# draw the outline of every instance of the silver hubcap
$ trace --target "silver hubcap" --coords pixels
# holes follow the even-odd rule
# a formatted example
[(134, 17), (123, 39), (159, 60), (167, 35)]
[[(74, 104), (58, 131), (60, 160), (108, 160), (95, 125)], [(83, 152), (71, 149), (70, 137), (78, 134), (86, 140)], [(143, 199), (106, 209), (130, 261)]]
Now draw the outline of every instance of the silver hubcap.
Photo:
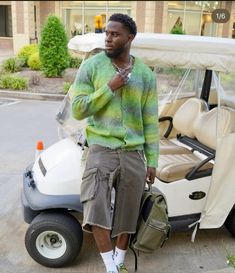
[(36, 240), (36, 247), (39, 253), (43, 256), (50, 259), (54, 259), (59, 258), (65, 253), (67, 245), (66, 246), (66, 242), (63, 236), (60, 234), (54, 231), (45, 231), (38, 235), (37, 239)]

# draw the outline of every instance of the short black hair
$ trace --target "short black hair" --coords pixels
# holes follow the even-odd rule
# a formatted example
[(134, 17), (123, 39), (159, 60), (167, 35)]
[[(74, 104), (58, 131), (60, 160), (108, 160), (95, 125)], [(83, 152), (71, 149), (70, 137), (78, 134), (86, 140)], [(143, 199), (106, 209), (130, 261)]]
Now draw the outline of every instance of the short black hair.
[(109, 21), (113, 21), (122, 23), (125, 27), (129, 29), (130, 33), (134, 35), (135, 36), (137, 32), (137, 28), (136, 24), (132, 18), (125, 14), (117, 13), (110, 15)]

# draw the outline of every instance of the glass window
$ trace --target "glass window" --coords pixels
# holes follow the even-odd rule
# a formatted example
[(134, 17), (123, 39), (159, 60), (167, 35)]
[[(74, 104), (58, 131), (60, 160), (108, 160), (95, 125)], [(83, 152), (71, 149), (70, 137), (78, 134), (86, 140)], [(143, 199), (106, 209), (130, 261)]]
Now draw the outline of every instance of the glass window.
[(131, 15), (131, 1), (59, 1), (63, 11), (63, 18), (67, 33), (68, 37), (70, 38), (76, 35), (92, 32), (103, 32), (105, 29), (107, 21), (111, 14), (116, 13), (122, 13), (126, 14)]
[(196, 12), (192, 12), (186, 11), (185, 16), (185, 33), (189, 35), (201, 35), (200, 31), (201, 23), (201, 13)]
[(189, 11), (196, 11), (201, 12), (202, 8), (202, 6), (198, 4), (200, 2), (198, 1), (185, 1), (186, 3), (186, 10)]
[(106, 13), (104, 9), (99, 9), (95, 8), (97, 9), (85, 9), (84, 18), (84, 33), (91, 32), (101, 33), (104, 32), (106, 24)]
[(217, 28), (216, 23), (215, 24), (212, 20), (211, 13), (206, 13), (204, 12), (202, 16), (201, 34), (203, 36), (216, 36), (216, 32)]
[(108, 16), (109, 18), (112, 14), (117, 13), (121, 13), (126, 14), (130, 16), (131, 16), (131, 1), (108, 1)]
[(216, 9), (220, 7), (220, 5), (219, 1), (195, 1), (195, 5), (201, 7), (204, 12), (211, 12)]
[(68, 37), (73, 37), (77, 35), (81, 35), (82, 33), (82, 27), (83, 23), (82, 18), (82, 9), (65, 9), (64, 12), (64, 22), (66, 30)]
[(84, 1), (84, 33), (91, 32), (101, 33), (104, 32), (106, 23), (106, 7), (107, 1)]
[(200, 35), (203, 36), (216, 36), (217, 28), (217, 24), (212, 21), (211, 13), (212, 13), (214, 9), (220, 8), (221, 1), (195, 1), (196, 6), (200, 6), (202, 10), (201, 23)]
[(90, 7), (95, 8), (93, 7), (100, 8), (105, 8), (106, 6), (107, 1), (84, 1), (85, 8), (89, 8)]
[(0, 8), (0, 36), (3, 37), (12, 37), (12, 19), (11, 6), (5, 5), (1, 5)]
[(179, 10), (184, 9), (185, 4), (184, 2), (186, 1), (168, 1), (168, 9), (181, 9)]
[(130, 8), (131, 6), (131, 5), (130, 1), (108, 1), (108, 7), (124, 8)]
[(170, 33), (173, 28), (177, 25), (179, 25), (183, 26), (183, 21), (184, 15), (183, 11), (169, 10), (168, 12), (167, 29), (167, 33)]
[(211, 14), (213, 10), (220, 7), (220, 1), (168, 1), (168, 14), (167, 27), (167, 31), (169, 34), (174, 26), (181, 26), (185, 33), (191, 35), (214, 36), (216, 36), (217, 30), (217, 24), (212, 21)]
[(77, 7), (75, 8), (81, 7), (83, 6), (83, 2), (85, 1), (59, 1), (61, 7)]

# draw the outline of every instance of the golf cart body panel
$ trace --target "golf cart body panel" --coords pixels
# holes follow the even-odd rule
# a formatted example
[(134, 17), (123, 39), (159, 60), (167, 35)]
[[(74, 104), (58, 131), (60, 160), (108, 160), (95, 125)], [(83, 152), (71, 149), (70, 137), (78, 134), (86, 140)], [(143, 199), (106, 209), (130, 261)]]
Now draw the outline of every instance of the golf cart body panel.
[[(67, 193), (61, 194), (55, 194), (56, 191), (53, 192), (53, 194), (46, 193), (46, 194), (42, 193), (38, 187), (38, 183), (34, 179), (34, 175), (33, 177), (34, 172), (32, 169), (32, 164), (27, 167), (23, 177), (23, 190), (21, 194), (21, 201), (24, 209), (23, 211), (24, 215), (24, 219), (26, 223), (31, 223), (34, 218), (41, 212), (47, 210), (60, 209), (76, 211), (82, 213), (83, 209), (82, 203), (80, 201), (80, 194), (75, 191), (71, 194)], [(45, 182), (48, 184), (50, 183)], [(34, 167), (36, 163), (35, 162)]]
[[(196, 200), (192, 197), (193, 193), (197, 192), (199, 188), (201, 192), (207, 193), (210, 186), (210, 177), (205, 177), (189, 181), (186, 179), (179, 180), (171, 183), (166, 183), (159, 180), (155, 181), (155, 186), (162, 192), (167, 196), (168, 216), (173, 217), (193, 214), (197, 213), (201, 213), (205, 206), (206, 201), (207, 197), (206, 195), (202, 198)], [(176, 204), (182, 204), (182, 200), (184, 200), (184, 206), (176, 206)]]
[[(56, 195), (76, 195), (80, 194), (80, 183), (85, 165), (84, 155), (87, 150), (76, 144), (70, 138), (65, 138), (50, 147), (45, 151), (37, 158), (32, 170), (34, 176), (34, 180), (38, 190), (43, 194)], [(50, 181), (50, 183), (46, 182)]]

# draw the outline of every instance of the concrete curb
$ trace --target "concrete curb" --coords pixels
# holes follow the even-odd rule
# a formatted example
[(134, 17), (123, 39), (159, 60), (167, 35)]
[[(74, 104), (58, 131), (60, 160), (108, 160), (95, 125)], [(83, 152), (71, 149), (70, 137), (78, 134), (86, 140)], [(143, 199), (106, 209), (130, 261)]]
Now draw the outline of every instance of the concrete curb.
[(235, 271), (235, 269), (234, 269), (230, 267), (228, 268), (226, 268), (218, 270), (207, 271), (203, 273), (234, 273)]
[(19, 98), (23, 99), (40, 100), (45, 100), (60, 101), (64, 99), (65, 95), (61, 94), (57, 94), (41, 93), (36, 93), (20, 91), (10, 90), (4, 90), (0, 89), (0, 97), (11, 98), (15, 98), (19, 99)]

